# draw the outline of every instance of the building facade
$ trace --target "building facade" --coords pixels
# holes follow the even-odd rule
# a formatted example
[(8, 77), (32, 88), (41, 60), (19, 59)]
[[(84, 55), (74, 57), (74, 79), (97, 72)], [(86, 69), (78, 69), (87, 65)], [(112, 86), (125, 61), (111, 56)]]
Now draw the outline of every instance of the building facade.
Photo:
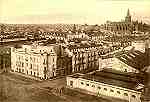
[(93, 70), (97, 70), (99, 65), (98, 64), (98, 60), (99, 54), (98, 56), (98, 51), (97, 49), (101, 46), (94, 46), (83, 44), (85, 45), (80, 44), (82, 45), (78, 45), (78, 47), (74, 45), (68, 47), (70, 48), (66, 49), (69, 50), (66, 52), (70, 53), (70, 55), (72, 58), (72, 73), (83, 72), (85, 73)]
[(51, 78), (56, 77), (56, 73), (57, 65), (56, 66), (57, 58), (57, 51), (58, 46), (54, 45), (46, 46), (39, 46), (23, 45), (22, 48), (11, 48), (11, 70), (14, 72), (19, 72), (24, 74), (29, 75), (43, 79), (47, 79)]
[(11, 48), (7, 47), (0, 47), (0, 72), (7, 71), (9, 71), (11, 66)]
[[(124, 100), (131, 102), (141, 102), (140, 98), (141, 96), (141, 92), (136, 89), (137, 88), (136, 85), (134, 87), (134, 81), (126, 82), (126, 80), (121, 80), (122, 77), (126, 77), (128, 81), (132, 79), (128, 78), (120, 73), (120, 77), (115, 73), (116, 74), (112, 73), (111, 74), (111, 78), (109, 75), (110, 73), (104, 72), (95, 72), (100, 74), (97, 75), (95, 74), (88, 75), (77, 73), (73, 75), (67, 76), (66, 81), (67, 79), (67, 86), (72, 89), (79, 89), (84, 90), (85, 93), (91, 94), (97, 96), (104, 96), (116, 98)], [(114, 78), (114, 75), (117, 75), (115, 76), (121, 79), (118, 79)], [(115, 81), (115, 84), (113, 84), (114, 82), (112, 81)], [(122, 82), (122, 86), (121, 84)]]
[(124, 21), (116, 22), (107, 21), (105, 25), (105, 29), (113, 32), (124, 33), (122, 32), (130, 33), (132, 29), (131, 24), (131, 16), (128, 8), (127, 15), (128, 16), (126, 16)]
[(132, 21), (132, 20), (129, 9), (128, 8), (127, 14), (125, 18), (126, 19), (118, 22), (115, 22), (107, 21), (105, 25), (104, 23), (104, 29), (112, 32), (119, 33), (120, 34), (121, 33), (125, 33), (130, 34), (134, 32), (132, 31), (139, 31), (143, 32), (145, 27), (143, 26), (147, 24), (142, 24), (144, 23), (136, 21)]
[(110, 69), (119, 70), (117, 71), (126, 72), (139, 73), (139, 70), (136, 69), (128, 65), (117, 58), (115, 57), (106, 59), (99, 58), (99, 70)]

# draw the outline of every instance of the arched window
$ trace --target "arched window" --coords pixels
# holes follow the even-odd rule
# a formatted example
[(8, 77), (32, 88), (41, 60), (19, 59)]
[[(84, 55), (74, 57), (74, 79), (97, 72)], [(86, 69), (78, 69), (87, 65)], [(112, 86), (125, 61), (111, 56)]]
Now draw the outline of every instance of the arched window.
[(96, 88), (101, 89), (101, 87), (99, 86)]
[(95, 87), (95, 85), (92, 85), (92, 87)]
[(107, 91), (107, 88), (104, 88), (105, 91)]
[(120, 91), (117, 91), (118, 94), (121, 94)]
[(125, 30), (123, 25), (122, 29), (123, 27), (123, 32)]
[(114, 92), (114, 90), (110, 89), (110, 92)]
[(38, 71), (37, 76), (39, 76), (39, 72)]
[(134, 95), (132, 95), (132, 98), (136, 98), (136, 96)]
[(85, 83), (81, 82), (82, 85)]
[(128, 94), (126, 93), (124, 93), (124, 96), (128, 96)]
[(85, 84), (88, 86), (89, 86), (89, 84)]

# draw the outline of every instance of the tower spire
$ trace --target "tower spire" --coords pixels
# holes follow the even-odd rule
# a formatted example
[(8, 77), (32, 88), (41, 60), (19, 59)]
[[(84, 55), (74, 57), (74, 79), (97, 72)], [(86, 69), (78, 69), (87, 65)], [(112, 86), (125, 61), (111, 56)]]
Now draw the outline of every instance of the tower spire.
[(127, 16), (130, 16), (130, 11), (128, 7)]
[(127, 14), (125, 18), (125, 22), (131, 23), (131, 17), (130, 12), (128, 7), (128, 9)]

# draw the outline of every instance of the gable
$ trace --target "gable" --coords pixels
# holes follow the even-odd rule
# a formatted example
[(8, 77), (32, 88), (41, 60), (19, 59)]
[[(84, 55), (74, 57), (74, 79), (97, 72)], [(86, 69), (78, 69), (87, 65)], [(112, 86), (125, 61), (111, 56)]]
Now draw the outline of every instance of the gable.
[(130, 66), (116, 58), (115, 59), (114, 63), (113, 61), (112, 69), (120, 70), (120, 71), (133, 72), (138, 72), (138, 70), (133, 68), (133, 67)]
[(101, 64), (103, 64), (100, 66), (104, 69), (111, 69), (118, 70), (124, 72), (138, 72), (138, 70), (128, 65), (117, 58), (110, 58), (108, 59), (104, 59)]

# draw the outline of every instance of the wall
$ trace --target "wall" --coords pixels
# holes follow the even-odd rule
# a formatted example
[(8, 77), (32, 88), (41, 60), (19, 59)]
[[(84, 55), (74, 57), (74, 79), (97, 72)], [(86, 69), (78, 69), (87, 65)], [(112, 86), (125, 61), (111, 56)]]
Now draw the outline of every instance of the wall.
[[(110, 85), (106, 84), (93, 81), (80, 78), (77, 78), (67, 77), (67, 86), (68, 86), (72, 88), (78, 88), (83, 89), (85, 90), (93, 93), (97, 96), (103, 95), (111, 97), (119, 98), (121, 99), (128, 100), (130, 102), (141, 102), (140, 99), (141, 93), (136, 91), (120, 87)], [(74, 85), (70, 86), (70, 81), (74, 82), (73, 83), (73, 84)]]
[(56, 67), (57, 55), (55, 51), (54, 46), (47, 46), (49, 47), (41, 46), (32, 46), (34, 47), (28, 46), (23, 46), (23, 48), (15, 49), (17, 48), (11, 48), (11, 53), (12, 51), (11, 58), (11, 67), (12, 71), (23, 73), (29, 75), (36, 77), (38, 77), (42, 79), (47, 79), (52, 78), (56, 76)]
[(112, 58), (104, 59), (99, 58), (98, 62), (99, 60), (99, 70), (108, 69), (112, 69), (117, 70), (123, 72), (131, 72), (138, 73), (139, 71), (134, 68), (130, 66), (129, 66), (123, 62), (116, 58)]

